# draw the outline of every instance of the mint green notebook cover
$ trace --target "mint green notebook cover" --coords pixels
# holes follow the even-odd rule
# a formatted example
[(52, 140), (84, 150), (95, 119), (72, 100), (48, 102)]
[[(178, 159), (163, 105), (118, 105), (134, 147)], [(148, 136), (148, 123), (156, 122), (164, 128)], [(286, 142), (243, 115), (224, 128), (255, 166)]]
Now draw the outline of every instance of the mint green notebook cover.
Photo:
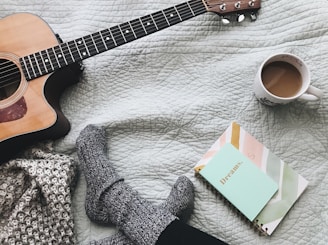
[(199, 173), (203, 177), (214, 187), (231, 203), (252, 222), (276, 192), (278, 189), (278, 185), (268, 176), (231, 144), (227, 142), (220, 150)]

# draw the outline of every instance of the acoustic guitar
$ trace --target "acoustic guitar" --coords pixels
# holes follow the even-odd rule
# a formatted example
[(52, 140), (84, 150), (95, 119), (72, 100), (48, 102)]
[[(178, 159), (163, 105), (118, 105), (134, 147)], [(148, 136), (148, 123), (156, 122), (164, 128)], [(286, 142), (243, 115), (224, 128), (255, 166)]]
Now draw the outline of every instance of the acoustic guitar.
[(78, 81), (80, 70), (80, 61), (153, 33), (207, 12), (214, 12), (221, 16), (225, 24), (229, 22), (228, 17), (234, 16), (239, 21), (243, 21), (247, 12), (252, 20), (256, 20), (256, 13), (260, 8), (261, 0), (190, 0), (190, 1), (120, 24), (68, 42), (61, 42), (46, 22), (34, 14), (22, 13), (10, 15), (0, 20), (0, 163), (6, 160), (23, 147), (36, 141), (47, 139), (56, 139), (68, 133), (70, 129), (70, 123), (61, 111), (59, 101), (61, 92), (68, 86)]

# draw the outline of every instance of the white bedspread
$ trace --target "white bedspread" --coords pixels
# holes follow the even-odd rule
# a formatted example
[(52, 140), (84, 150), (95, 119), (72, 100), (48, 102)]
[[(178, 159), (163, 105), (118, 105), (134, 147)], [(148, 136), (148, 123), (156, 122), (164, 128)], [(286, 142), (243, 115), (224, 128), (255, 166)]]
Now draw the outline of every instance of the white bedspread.
[[(328, 244), (328, 80), (328, 0), (309, 1), (305, 0), (292, 1), (288, 0), (263, 1), (257, 22), (246, 21), (223, 26), (216, 14), (207, 13), (84, 61), (85, 68), (81, 81), (63, 92), (61, 107), (73, 126), (68, 135), (55, 142), (56, 151), (75, 155), (75, 141), (80, 131), (88, 124), (97, 124), (107, 128), (109, 148), (108, 156), (121, 175), (143, 196), (157, 203), (165, 199), (178, 176), (185, 175), (191, 178), (196, 188), (195, 208), (189, 223), (231, 244)], [(261, 237), (230, 207), (213, 194), (200, 180), (194, 177), (193, 167), (212, 144), (229, 125), (231, 121), (236, 121), (301, 174), (310, 182), (307, 189), (271, 237)], [(43, 1), (1, 0), (0, 18), (18, 12), (30, 12), (41, 16), (65, 42), (183, 2), (176, 0), (95, 0), (47, 0)], [(267, 56), (276, 52), (290, 52), (303, 58), (311, 68), (312, 84), (323, 90), (325, 95), (321, 102), (296, 102), (286, 106), (270, 107), (259, 104), (252, 92), (252, 83), (258, 67)], [(115, 226), (101, 227), (89, 221), (84, 211), (85, 181), (81, 173), (74, 195), (74, 203), (76, 235), (80, 244), (85, 244), (89, 241), (111, 235), (115, 232)]]

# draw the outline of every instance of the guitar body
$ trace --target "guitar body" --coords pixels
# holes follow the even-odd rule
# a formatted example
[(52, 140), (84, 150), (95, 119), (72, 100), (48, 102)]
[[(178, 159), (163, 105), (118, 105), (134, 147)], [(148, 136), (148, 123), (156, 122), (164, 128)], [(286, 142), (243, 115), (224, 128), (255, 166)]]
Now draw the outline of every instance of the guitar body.
[[(65, 87), (78, 81), (78, 77), (80, 69), (78, 64), (71, 65), (50, 74), (45, 75), (29, 81), (26, 81), (21, 69), (18, 59), (29, 54), (57, 45), (59, 41), (49, 26), (41, 19), (37, 16), (24, 13), (9, 16), (0, 20), (0, 70), (2, 75), (0, 77), (0, 161), (5, 160), (13, 154), (18, 152), (25, 145), (38, 140), (60, 137), (64, 135), (71, 129), (68, 121), (64, 116), (60, 109), (59, 100), (60, 94)], [(2, 71), (7, 67), (8, 64), (15, 66), (19, 74), (15, 84), (5, 87), (1, 85), (6, 79), (6, 73)]]

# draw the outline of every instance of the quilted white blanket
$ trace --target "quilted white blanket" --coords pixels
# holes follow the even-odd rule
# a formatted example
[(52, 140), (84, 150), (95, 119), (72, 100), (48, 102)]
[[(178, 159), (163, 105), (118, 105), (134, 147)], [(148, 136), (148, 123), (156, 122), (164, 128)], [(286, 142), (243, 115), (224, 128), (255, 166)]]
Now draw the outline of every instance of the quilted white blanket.
[[(328, 244), (328, 101), (326, 96), (328, 89), (328, 0), (309, 1), (305, 0), (263, 0), (257, 22), (252, 22), (248, 19), (241, 23), (233, 22), (225, 27), (217, 14), (207, 13), (99, 55), (84, 61), (85, 68), (81, 81), (64, 92), (61, 101), (63, 111), (73, 126), (68, 135), (55, 142), (55, 150), (75, 156), (75, 141), (81, 130), (88, 124), (102, 125), (107, 129), (109, 150), (108, 156), (121, 175), (146, 198), (156, 203), (164, 201), (178, 175), (186, 175), (193, 181), (196, 191), (195, 208), (190, 220), (190, 224), (231, 244)], [(284, 219), (272, 236), (268, 237), (259, 236), (235, 211), (206, 188), (203, 182), (194, 177), (193, 167), (212, 144), (229, 125), (231, 121), (236, 121), (309, 181), (308, 188)], [(63, 40), (68, 41), (151, 13), (184, 2), (176, 0), (65, 0), (28, 0), (1, 0), (0, 18), (19, 12), (30, 12), (42, 17)], [(290, 52), (303, 58), (311, 68), (312, 84), (324, 91), (325, 95), (321, 102), (296, 102), (285, 106), (269, 107), (260, 104), (255, 98), (252, 91), (252, 83), (258, 67), (267, 56), (276, 52)], [(114, 226), (102, 227), (89, 221), (84, 211), (85, 183), (82, 173), (73, 197), (76, 234), (79, 244), (85, 244), (91, 240), (111, 235), (116, 231)]]

